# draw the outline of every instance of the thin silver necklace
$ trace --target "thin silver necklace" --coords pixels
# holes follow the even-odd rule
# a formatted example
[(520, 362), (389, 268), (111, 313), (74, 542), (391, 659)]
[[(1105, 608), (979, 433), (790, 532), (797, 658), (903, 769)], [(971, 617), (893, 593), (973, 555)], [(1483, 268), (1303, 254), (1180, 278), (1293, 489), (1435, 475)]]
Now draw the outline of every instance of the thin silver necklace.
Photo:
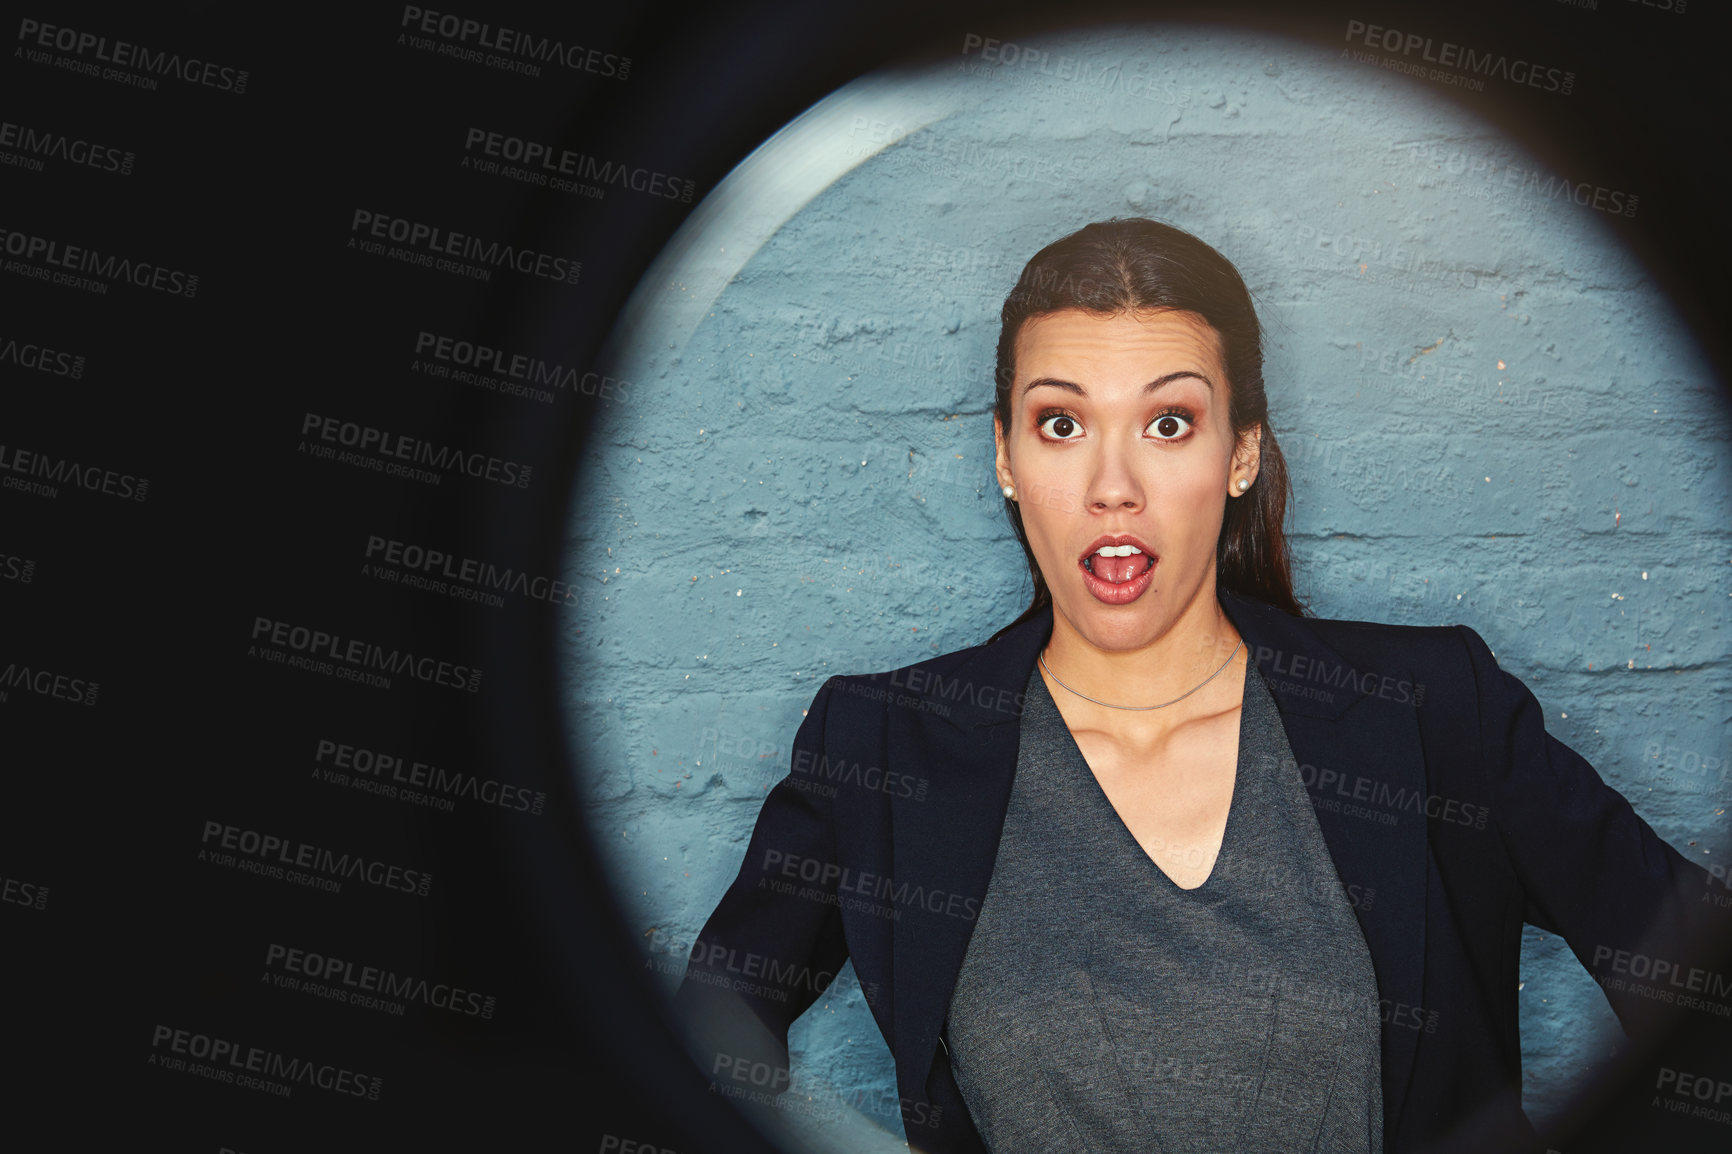
[(1175, 704), (1193, 694), (1221, 673), (1233, 660), (1244, 644), (1242, 639), (1224, 663), (1194, 688), (1181, 696), (1157, 705), (1141, 707), (1118, 705), (1098, 700), (1080, 692), (1069, 686), (1056, 676), (1044, 660), (1044, 650), (1038, 655), (1041, 666), (1056, 682), (1074, 694), (1087, 700), (1110, 708), (1126, 710), (1144, 711), (1162, 708)]

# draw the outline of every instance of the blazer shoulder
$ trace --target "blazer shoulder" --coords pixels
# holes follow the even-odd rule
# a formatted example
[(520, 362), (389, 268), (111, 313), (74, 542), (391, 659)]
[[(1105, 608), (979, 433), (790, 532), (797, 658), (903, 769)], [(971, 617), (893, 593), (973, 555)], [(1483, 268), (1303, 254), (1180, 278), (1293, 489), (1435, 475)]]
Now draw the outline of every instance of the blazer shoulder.
[[(830, 714), (858, 734), (883, 727), (892, 705), (929, 712), (962, 728), (981, 718), (980, 709), (987, 710), (986, 720), (999, 720), (1007, 688), (1013, 680), (1018, 691), (1022, 684), (991, 646), (979, 644), (925, 658), (886, 670), (832, 677)], [(1011, 712), (1020, 712), (1019, 698)]]
[(872, 687), (881, 688), (888, 684), (905, 683), (911, 674), (917, 671), (926, 676), (941, 676), (957, 673), (970, 664), (988, 647), (982, 643), (929, 657), (888, 670), (848, 675), (837, 675), (831, 679), (839, 683), (837, 688), (846, 692), (852, 686), (857, 693), (860, 688)]
[(1449, 661), (1460, 662), (1464, 660), (1464, 633), (1477, 637), (1468, 627), (1457, 624), (1433, 625), (1409, 625), (1337, 618), (1290, 618), (1345, 656), (1385, 656), (1406, 661)]

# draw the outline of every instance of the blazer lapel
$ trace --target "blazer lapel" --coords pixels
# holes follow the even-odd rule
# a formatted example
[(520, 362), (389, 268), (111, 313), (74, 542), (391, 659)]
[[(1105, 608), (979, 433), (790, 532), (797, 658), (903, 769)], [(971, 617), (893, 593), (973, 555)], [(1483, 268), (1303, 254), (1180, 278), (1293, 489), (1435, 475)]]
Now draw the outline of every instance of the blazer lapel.
[[(1053, 627), (1051, 605), (987, 646), (980, 646), (949, 676), (916, 668), (893, 675), (888, 708), (887, 755), (892, 766), (916, 766), (930, 784), (924, 796), (891, 796), (893, 875), (900, 915), (892, 929), (893, 1045), (903, 1094), (923, 1099), (949, 1001), (994, 865), (1016, 768), (1023, 690)], [(1424, 819), (1411, 812), (1399, 812), (1393, 825), (1364, 817), (1340, 799), (1369, 796), (1378, 786), (1424, 796), (1425, 774), (1415, 709), (1357, 691), (1362, 673), (1381, 678), (1388, 670), (1356, 670), (1320, 638), (1309, 622), (1222, 590), (1220, 601), (1268, 682), (1291, 747), (1317, 805), (1316, 816), (1335, 866), (1352, 899), (1384, 1000), (1419, 1011), (1423, 987), (1427, 853)], [(1381, 1029), (1387, 1124), (1398, 1117), (1416, 1056), (1418, 1033), (1388, 1013)]]
[[(911, 673), (904, 698), (891, 690), (887, 742), (890, 765), (920, 765), (931, 783), (924, 798), (892, 795), (893, 880), (896, 887), (924, 887), (924, 901), (898, 900), (901, 917), (893, 924), (894, 1046), (903, 1093), (922, 1101), (949, 1001), (996, 858), (1017, 762), (1023, 692), (1040, 650), (1052, 633), (1051, 607), (980, 648), (953, 673), (915, 686)], [(898, 702), (919, 698), (913, 707)]]
[(1370, 953), (1385, 1011), (1381, 1035), (1388, 1132), (1400, 1113), (1416, 1057), (1424, 975), (1428, 854), (1425, 817), (1408, 809), (1365, 803), (1390, 798), (1410, 799), (1426, 795), (1425, 768), (1415, 702), (1400, 703), (1381, 693), (1398, 670), (1357, 668), (1324, 642), (1309, 621), (1223, 590), (1220, 602), (1246, 643), (1279, 708), (1289, 744), (1314, 803), (1314, 812), (1337, 872), (1348, 893)]

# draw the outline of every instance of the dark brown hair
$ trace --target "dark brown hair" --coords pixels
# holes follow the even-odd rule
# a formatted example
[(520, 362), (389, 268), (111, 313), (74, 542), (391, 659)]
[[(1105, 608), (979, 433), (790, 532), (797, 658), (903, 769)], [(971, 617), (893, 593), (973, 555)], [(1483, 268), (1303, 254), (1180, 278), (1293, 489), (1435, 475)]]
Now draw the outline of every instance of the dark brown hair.
[[(1217, 548), (1217, 585), (1299, 617), (1304, 614), (1292, 588), (1291, 560), (1282, 525), (1291, 485), (1285, 461), (1269, 422), (1262, 368), (1261, 328), (1248, 292), (1236, 268), (1212, 247), (1182, 230), (1145, 218), (1117, 218), (1091, 224), (1045, 247), (1032, 258), (1004, 302), (997, 348), (995, 414), (1008, 436), (1011, 429), (1011, 389), (1015, 375), (1015, 343), (1024, 321), (1071, 308), (1106, 316), (1134, 310), (1180, 310), (1200, 315), (1219, 335), (1228, 379), (1229, 419), (1235, 435), (1260, 428), (1260, 461), (1256, 481), (1244, 496), (1227, 500)], [(1052, 600), (1025, 533), (1018, 503), (1006, 498), (1006, 511), (1029, 566), (1034, 588), (1032, 603), (1015, 621), (996, 632), (988, 643), (1042, 611)]]

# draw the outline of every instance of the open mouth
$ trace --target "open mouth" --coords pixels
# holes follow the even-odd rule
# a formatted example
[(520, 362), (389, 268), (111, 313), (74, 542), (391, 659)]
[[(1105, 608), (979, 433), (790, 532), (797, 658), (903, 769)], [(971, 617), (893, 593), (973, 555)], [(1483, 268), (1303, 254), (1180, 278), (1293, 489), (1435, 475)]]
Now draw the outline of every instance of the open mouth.
[(1079, 560), (1078, 564), (1084, 574), (1084, 584), (1095, 598), (1105, 604), (1122, 605), (1134, 601), (1150, 588), (1159, 559), (1144, 543), (1128, 535), (1118, 535), (1099, 538)]
[(1115, 555), (1109, 556), (1096, 551), (1083, 558), (1083, 566), (1092, 576), (1112, 584), (1123, 584), (1153, 569), (1155, 565), (1155, 558), (1148, 554), (1139, 552), (1121, 556)]

